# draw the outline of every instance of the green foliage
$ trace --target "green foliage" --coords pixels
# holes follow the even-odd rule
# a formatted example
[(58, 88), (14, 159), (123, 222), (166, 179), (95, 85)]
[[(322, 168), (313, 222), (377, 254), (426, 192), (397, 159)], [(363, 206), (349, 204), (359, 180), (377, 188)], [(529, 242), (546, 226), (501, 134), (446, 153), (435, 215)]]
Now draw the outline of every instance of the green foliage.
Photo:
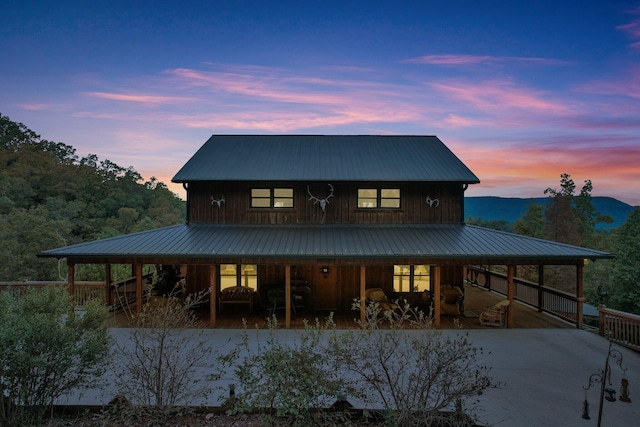
[(50, 287), (41, 289), (28, 289), (23, 296), (17, 289), (8, 289), (0, 294), (0, 425), (24, 425), (36, 421), (60, 397), (89, 385), (93, 379), (99, 377), (104, 371), (104, 363), (109, 351), (109, 335), (104, 323), (107, 311), (98, 303), (88, 303), (82, 312), (74, 311), (73, 303), (65, 290), (57, 287)]
[(475, 218), (473, 217), (468, 217), (465, 223), (469, 225), (473, 225), (486, 228), (508, 232), (513, 232), (513, 225), (505, 220), (484, 220), (480, 217)]
[[(185, 203), (154, 177), (146, 182), (132, 167), (124, 168), (106, 159), (101, 161), (94, 153), (79, 159), (74, 148), (63, 143), (47, 141), (21, 123), (12, 122), (8, 117), (0, 114), (0, 255), (5, 262), (0, 269), (0, 281), (26, 280), (58, 280), (55, 260), (37, 260), (35, 255), (43, 250), (90, 240), (106, 235), (110, 236), (181, 223), (185, 218)], [(86, 279), (78, 275), (79, 280)]]
[(327, 352), (324, 338), (326, 331), (335, 329), (331, 317), (325, 326), (317, 320), (314, 326), (305, 323), (304, 332), (293, 332), (286, 336), (279, 330), (275, 317), (269, 320), (269, 329), (265, 342), (261, 340), (258, 332), (250, 337), (246, 327), (243, 333), (237, 356), (240, 360), (237, 365), (235, 375), (239, 383), (241, 390), (233, 410), (240, 412), (248, 412), (265, 409), (268, 425), (297, 425), (302, 426), (331, 424), (344, 414), (324, 411), (343, 393), (354, 392), (349, 387), (341, 372), (336, 369), (331, 356)]
[(614, 232), (612, 244), (612, 250), (615, 257), (611, 273), (611, 284), (609, 290), (610, 295), (607, 303), (616, 309), (636, 314), (640, 314), (640, 238), (640, 208), (636, 207), (629, 216), (624, 225), (620, 227)]
[(514, 223), (514, 232), (523, 235), (543, 239), (546, 237), (544, 221), (544, 206), (537, 203), (532, 203), (528, 205), (527, 210), (523, 216)]

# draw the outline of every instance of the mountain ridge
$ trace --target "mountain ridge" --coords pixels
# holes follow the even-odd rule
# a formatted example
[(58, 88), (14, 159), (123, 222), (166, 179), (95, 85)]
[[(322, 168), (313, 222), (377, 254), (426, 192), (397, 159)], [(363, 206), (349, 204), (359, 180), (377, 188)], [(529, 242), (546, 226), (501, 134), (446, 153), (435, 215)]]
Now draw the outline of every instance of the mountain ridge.
[[(471, 217), (485, 221), (496, 221), (503, 220), (509, 223), (514, 223), (527, 211), (528, 207), (531, 203), (536, 203), (544, 206), (549, 197), (525, 198), (502, 197), (492, 196), (475, 196), (473, 197), (465, 197), (465, 219)], [(596, 229), (610, 230), (618, 227), (623, 224), (634, 207), (612, 197), (599, 196), (591, 198), (595, 208), (602, 214), (611, 216), (614, 221), (610, 224), (601, 223), (596, 225)]]

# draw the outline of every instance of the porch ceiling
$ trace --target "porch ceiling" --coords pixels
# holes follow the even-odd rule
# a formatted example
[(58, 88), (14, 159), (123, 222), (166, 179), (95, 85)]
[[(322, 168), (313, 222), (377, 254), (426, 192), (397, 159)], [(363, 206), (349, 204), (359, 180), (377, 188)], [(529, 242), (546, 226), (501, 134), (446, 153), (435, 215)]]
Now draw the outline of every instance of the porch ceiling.
[(425, 225), (421, 224), (377, 225), (229, 225), (192, 224), (172, 226), (44, 251), (37, 256), (74, 259), (78, 262), (115, 262), (119, 260), (180, 259), (201, 263), (213, 259), (250, 259), (275, 261), (279, 259), (348, 261), (419, 260), (426, 262), (543, 264), (566, 264), (580, 262), (584, 259), (613, 258), (609, 253), (468, 225), (454, 224)]

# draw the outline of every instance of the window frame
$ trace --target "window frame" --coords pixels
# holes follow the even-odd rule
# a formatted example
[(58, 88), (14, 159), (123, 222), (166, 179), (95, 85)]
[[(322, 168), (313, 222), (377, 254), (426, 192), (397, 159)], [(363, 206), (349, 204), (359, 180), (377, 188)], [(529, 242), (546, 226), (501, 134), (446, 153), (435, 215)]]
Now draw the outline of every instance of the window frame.
[[(258, 264), (220, 264), (218, 273), (219, 281), (219, 290), (221, 291), (230, 287), (239, 286), (248, 286), (255, 291), (257, 291), (258, 283), (257, 284), (258, 272)], [(223, 274), (225, 266), (232, 266), (235, 270), (234, 274)], [(223, 286), (224, 278), (234, 278), (234, 285)], [(253, 267), (254, 274), (247, 274), (247, 270), (246, 267)], [(250, 285), (249, 281), (253, 281)]]
[[(279, 210), (294, 209), (295, 207), (294, 187), (250, 187), (250, 209), (274, 209)], [(254, 195), (254, 192), (268, 192), (268, 195)], [(290, 197), (287, 195), (277, 194), (283, 192), (290, 192)], [(284, 205), (280, 206), (277, 204), (281, 201), (285, 201)], [(255, 203), (261, 201), (263, 202), (268, 200), (268, 206), (264, 203)], [(290, 200), (290, 205), (286, 202)]]
[[(427, 264), (413, 264), (409, 265), (405, 264), (393, 264), (393, 291), (397, 294), (417, 294), (425, 292), (431, 292), (432, 286), (431, 279), (432, 275), (431, 270), (431, 265)], [(396, 287), (396, 277), (408, 278), (409, 282), (409, 290), (398, 290)], [(416, 278), (422, 278), (422, 282), (426, 277), (428, 281), (428, 288), (420, 290), (416, 286)], [(396, 267), (404, 268), (402, 267), (409, 267), (408, 273), (404, 274), (396, 274)], [(416, 267), (425, 267), (427, 271), (427, 274), (416, 274)]]
[[(369, 187), (365, 188), (357, 188), (357, 199), (356, 203), (358, 209), (367, 210), (398, 210), (402, 209), (402, 203), (401, 190), (400, 188), (378, 187)], [(384, 192), (397, 192), (397, 197), (383, 196)], [(386, 201), (387, 203), (390, 201), (397, 201), (397, 206), (384, 206)], [(366, 202), (369, 202), (374, 200), (375, 206), (368, 206), (362, 205)], [(371, 192), (375, 191), (375, 197), (369, 195), (361, 194), (361, 192)]]

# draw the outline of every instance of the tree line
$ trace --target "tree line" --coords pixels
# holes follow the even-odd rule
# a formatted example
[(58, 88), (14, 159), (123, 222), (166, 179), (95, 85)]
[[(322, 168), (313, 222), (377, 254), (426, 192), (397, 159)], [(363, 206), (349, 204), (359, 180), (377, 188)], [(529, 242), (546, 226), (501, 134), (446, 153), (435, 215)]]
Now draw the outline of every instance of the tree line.
[[(181, 223), (185, 221), (185, 202), (169, 190), (165, 184), (152, 176), (147, 182), (133, 167), (122, 167), (107, 159), (101, 160), (94, 153), (80, 158), (73, 147), (63, 143), (46, 140), (23, 124), (12, 121), (9, 117), (0, 114), (0, 281), (41, 280), (60, 280), (57, 261), (36, 258), (35, 254), (48, 249), (134, 232)], [(82, 280), (102, 279), (88, 268), (83, 273)]]

